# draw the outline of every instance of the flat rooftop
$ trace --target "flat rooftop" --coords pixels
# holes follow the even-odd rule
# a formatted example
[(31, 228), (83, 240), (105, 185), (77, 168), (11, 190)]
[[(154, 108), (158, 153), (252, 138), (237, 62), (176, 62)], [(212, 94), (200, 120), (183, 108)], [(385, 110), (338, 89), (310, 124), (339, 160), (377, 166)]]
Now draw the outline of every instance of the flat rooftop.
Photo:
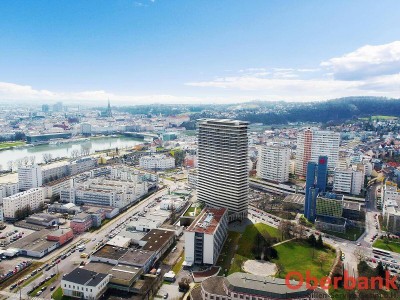
[(159, 229), (153, 229), (147, 233), (142, 239), (142, 241), (146, 241), (147, 242), (143, 248), (143, 250), (157, 251), (157, 250), (161, 248), (169, 241), (174, 238), (175, 234), (174, 231)]
[(0, 177), (0, 184), (13, 183), (17, 183), (18, 181), (18, 173), (11, 173), (1, 176)]
[(285, 202), (297, 204), (302, 205), (304, 205), (305, 197), (303, 194), (291, 194), (287, 196), (286, 196), (284, 200), (283, 201)]
[(106, 245), (102, 247), (93, 254), (93, 256), (109, 259), (119, 260), (128, 250), (127, 248), (118, 247), (109, 245), (106, 244)]
[(142, 266), (146, 264), (153, 256), (154, 255), (154, 251), (139, 249), (129, 248), (127, 252), (121, 256), (120, 261), (123, 262), (127, 262), (131, 265), (135, 265)]
[(39, 252), (41, 252), (58, 243), (57, 241), (47, 241), (47, 235), (52, 233), (51, 231), (46, 229), (42, 229), (42, 230), (34, 232), (30, 234), (11, 244), (9, 248), (14, 248), (32, 251)]
[(185, 231), (196, 232), (208, 234), (213, 234), (220, 222), (222, 218), (227, 212), (227, 208), (204, 208), (200, 214)]

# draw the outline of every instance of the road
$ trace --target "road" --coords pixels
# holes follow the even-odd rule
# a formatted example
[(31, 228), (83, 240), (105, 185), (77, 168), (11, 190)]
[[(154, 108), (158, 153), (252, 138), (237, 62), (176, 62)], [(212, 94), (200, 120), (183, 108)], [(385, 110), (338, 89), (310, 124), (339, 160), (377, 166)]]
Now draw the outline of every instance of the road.
[[(94, 232), (87, 232), (80, 235), (65, 247), (58, 249), (47, 256), (39, 260), (44, 263), (50, 263), (56, 261), (59, 256), (68, 252), (71, 247), (80, 243), (84, 240), (88, 241), (86, 244), (86, 248), (83, 252), (86, 253), (90, 253), (95, 250), (96, 244), (101, 240), (106, 241), (106, 237), (110, 234), (111, 231), (120, 231), (134, 214), (143, 210), (145, 206), (152, 202), (157, 198), (168, 193), (168, 188), (163, 188), (146, 198), (106, 224), (100, 229)], [(47, 271), (43, 271), (43, 275), (36, 279), (26, 286), (22, 288), (22, 294), (27, 296), (27, 292), (45, 278), (51, 274), (56, 273), (60, 274), (57, 280), (51, 286), (58, 286), (62, 278), (62, 274), (68, 273), (75, 269), (82, 260), (86, 262), (86, 259), (79, 258), (82, 252), (71, 250), (74, 251), (66, 258)], [(48, 287), (40, 297), (50, 300), (52, 291)], [(12, 291), (16, 293), (17, 289)], [(10, 291), (9, 288), (6, 290)]]

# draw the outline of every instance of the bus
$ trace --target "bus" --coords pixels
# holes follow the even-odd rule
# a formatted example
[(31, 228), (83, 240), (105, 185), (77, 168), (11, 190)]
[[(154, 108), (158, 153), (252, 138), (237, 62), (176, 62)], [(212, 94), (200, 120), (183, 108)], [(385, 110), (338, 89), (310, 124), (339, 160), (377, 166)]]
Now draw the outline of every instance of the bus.
[(374, 254), (390, 257), (392, 257), (391, 253), (388, 251), (380, 249), (374, 248), (373, 247), (372, 253)]

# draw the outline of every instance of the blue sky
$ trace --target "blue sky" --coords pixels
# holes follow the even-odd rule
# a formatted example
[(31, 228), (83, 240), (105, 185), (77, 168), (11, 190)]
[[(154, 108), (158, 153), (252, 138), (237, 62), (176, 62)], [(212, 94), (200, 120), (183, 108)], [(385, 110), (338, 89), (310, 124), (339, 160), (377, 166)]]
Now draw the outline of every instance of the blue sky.
[(113, 103), (186, 102), (237, 102), (255, 99), (300, 101), (319, 100), (352, 95), (372, 95), (400, 97), (400, 1), (254, 1), (248, 0), (216, 1), (140, 0), (80, 1), (2, 0), (0, 6), (0, 100), (72, 101), (76, 100), (101, 101), (110, 98)]

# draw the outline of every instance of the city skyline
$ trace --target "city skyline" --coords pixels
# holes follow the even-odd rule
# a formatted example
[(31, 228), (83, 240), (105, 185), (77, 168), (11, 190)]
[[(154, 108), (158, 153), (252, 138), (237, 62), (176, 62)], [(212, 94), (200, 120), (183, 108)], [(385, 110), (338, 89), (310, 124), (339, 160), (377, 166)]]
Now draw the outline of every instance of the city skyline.
[(322, 4), (316, 1), (289, 4), (276, 1), (227, 1), (209, 2), (205, 5), (183, 1), (168, 2), (160, 0), (122, 1), (88, 1), (71, 4), (67, 1), (3, 2), (0, 21), (3, 42), (0, 46), (4, 58), (0, 60), (0, 101), (51, 101), (103, 103), (109, 99), (116, 104), (171, 103), (230, 103), (257, 100), (314, 101), (354, 95), (397, 97), (400, 78), (400, 42), (398, 38), (400, 31), (396, 14), (400, 7), (398, 1), (387, 1), (383, 4), (372, 1), (338, 1)]

